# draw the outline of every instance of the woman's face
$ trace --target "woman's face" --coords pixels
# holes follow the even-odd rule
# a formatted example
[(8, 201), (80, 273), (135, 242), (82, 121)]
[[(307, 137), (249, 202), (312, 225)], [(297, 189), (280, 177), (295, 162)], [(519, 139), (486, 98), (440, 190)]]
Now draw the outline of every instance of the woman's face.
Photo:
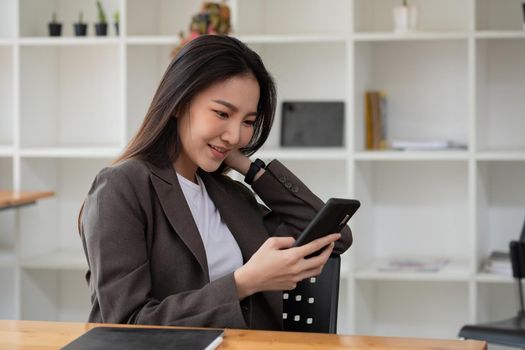
[(213, 85), (196, 95), (190, 105), (187, 113), (178, 118), (178, 130), (182, 146), (181, 151), (175, 163), (175, 168), (178, 173), (192, 181), (195, 181), (195, 173), (198, 167), (208, 172), (212, 172), (218, 169), (221, 164), (232, 150), (244, 147), (250, 142), (254, 132), (254, 125), (260, 92), (257, 80), (251, 75), (243, 75), (233, 77)]

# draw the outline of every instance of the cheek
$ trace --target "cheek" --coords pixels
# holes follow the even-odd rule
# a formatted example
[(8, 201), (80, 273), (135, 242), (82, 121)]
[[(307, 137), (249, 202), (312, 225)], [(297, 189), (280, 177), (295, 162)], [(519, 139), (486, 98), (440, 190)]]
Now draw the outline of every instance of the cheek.
[(248, 145), (252, 138), (254, 133), (254, 129), (252, 128), (244, 128), (241, 135), (241, 140), (240, 144), (241, 144), (239, 148), (246, 147), (244, 146)]

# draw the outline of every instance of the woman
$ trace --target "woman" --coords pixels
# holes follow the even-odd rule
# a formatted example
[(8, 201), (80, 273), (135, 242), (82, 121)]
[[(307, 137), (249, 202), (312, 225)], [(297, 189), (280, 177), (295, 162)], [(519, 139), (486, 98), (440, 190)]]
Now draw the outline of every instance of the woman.
[[(258, 55), (236, 39), (222, 36), (202, 36), (188, 43), (173, 60), (164, 75), (143, 123), (136, 135), (113, 166), (103, 169), (97, 176), (87, 197), (79, 218), (79, 228), (89, 266), (87, 277), (91, 293), (92, 310), (88, 321), (96, 322), (265, 329), (282, 329), (282, 290), (293, 289), (298, 281), (319, 274), (332, 251), (340, 254), (350, 246), (352, 239), (348, 226), (339, 234), (332, 234), (300, 247), (292, 247), (294, 240), (324, 204), (276, 159), (266, 166), (259, 160), (252, 164), (248, 157), (260, 148), (268, 136), (273, 119), (276, 100), (274, 84)], [(258, 204), (251, 191), (223, 174), (227, 167), (239, 172), (271, 210)], [(303, 258), (324, 247), (322, 254), (308, 259)]]

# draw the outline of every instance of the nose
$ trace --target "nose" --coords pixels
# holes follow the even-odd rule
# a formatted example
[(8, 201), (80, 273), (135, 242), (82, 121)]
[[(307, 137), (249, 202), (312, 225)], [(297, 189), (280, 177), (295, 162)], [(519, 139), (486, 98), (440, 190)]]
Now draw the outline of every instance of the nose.
[(241, 124), (233, 121), (227, 123), (226, 127), (223, 131), (221, 135), (221, 140), (226, 143), (227, 143), (232, 146), (235, 146), (239, 144), (241, 137)]

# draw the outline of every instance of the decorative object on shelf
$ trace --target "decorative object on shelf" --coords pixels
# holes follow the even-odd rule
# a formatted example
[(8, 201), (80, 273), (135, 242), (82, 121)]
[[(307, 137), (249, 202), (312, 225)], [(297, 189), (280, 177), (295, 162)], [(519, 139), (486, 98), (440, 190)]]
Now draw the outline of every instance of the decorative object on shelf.
[(385, 92), (377, 91), (367, 91), (365, 94), (365, 149), (370, 150), (387, 149), (387, 101)]
[(188, 42), (201, 35), (207, 34), (218, 35), (227, 35), (231, 32), (230, 9), (225, 0), (221, 2), (204, 2), (199, 13), (195, 14), (192, 18), (190, 23), (188, 36), (186, 36), (182, 30), (179, 34), (180, 42), (171, 52), (171, 56), (174, 57), (183, 46)]
[(55, 12), (53, 12), (52, 16), (52, 20), (48, 25), (49, 32), (49, 36), (54, 37), (62, 36), (61, 35), (62, 27), (62, 23), (60, 23), (57, 21), (57, 17)]
[(286, 147), (343, 147), (344, 125), (344, 102), (310, 101), (285, 101), (282, 103), (281, 116), (281, 146)]
[(78, 22), (74, 23), (74, 30), (75, 36), (86, 36), (87, 34), (87, 24), (83, 22), (83, 13), (82, 11), (79, 13)]
[(97, 1), (96, 5), (97, 5), (98, 18), (98, 22), (96, 23), (95, 24), (95, 28), (96, 36), (106, 36), (107, 34), (107, 21), (105, 12), (100, 1)]
[(510, 251), (492, 251), (489, 256), (485, 260), (483, 264), (483, 269), (482, 267), (483, 272), (498, 274), (509, 276), (513, 275), (512, 274), (512, 269), (510, 255)]
[(395, 7), (393, 11), (394, 31), (397, 33), (404, 33), (416, 30), (418, 15), (418, 9), (413, 5), (408, 5), (408, 0), (403, 0), (402, 5)]
[(114, 20), (115, 32), (118, 37), (120, 32), (119, 30), (120, 16), (120, 15), (119, 11), (116, 11), (113, 16)]

